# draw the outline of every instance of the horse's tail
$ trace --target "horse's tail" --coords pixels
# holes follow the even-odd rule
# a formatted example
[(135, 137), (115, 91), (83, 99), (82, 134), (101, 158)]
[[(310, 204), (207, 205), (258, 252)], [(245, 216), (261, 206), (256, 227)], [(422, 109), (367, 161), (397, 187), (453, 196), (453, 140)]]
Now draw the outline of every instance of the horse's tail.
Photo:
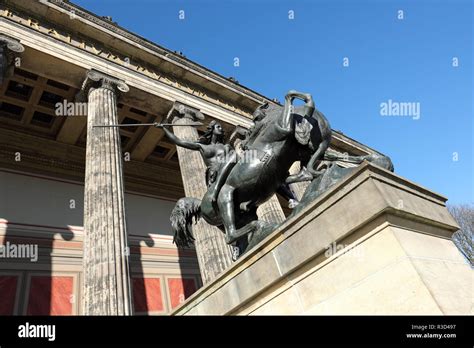
[(201, 208), (200, 210), (201, 200), (194, 198), (185, 197), (178, 200), (171, 213), (170, 219), (174, 235), (173, 241), (177, 246), (179, 248), (186, 247), (190, 247), (194, 240), (191, 229), (193, 221), (196, 223), (201, 216)]

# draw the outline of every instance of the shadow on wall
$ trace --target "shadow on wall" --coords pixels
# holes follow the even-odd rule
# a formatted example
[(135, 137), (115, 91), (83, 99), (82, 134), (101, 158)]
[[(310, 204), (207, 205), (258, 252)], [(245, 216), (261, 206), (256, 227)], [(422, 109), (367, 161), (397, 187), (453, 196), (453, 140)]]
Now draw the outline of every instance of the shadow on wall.
[(169, 251), (177, 250), (177, 261), (179, 268), (175, 270), (181, 275), (172, 273), (168, 275), (158, 270), (159, 274), (150, 274), (145, 271), (146, 257), (145, 248), (157, 248), (155, 241), (149, 234), (147, 237), (141, 237), (138, 243), (131, 241), (130, 246), (131, 254), (130, 258), (131, 280), (134, 308), (135, 315), (146, 315), (167, 314), (195, 292), (201, 284), (201, 278), (190, 273), (190, 259), (195, 259), (195, 255), (193, 251), (181, 249), (169, 249)]
[[(9, 223), (3, 219), (6, 228), (1, 250), (0, 269), (0, 315), (68, 315), (73, 313), (73, 306), (77, 300), (74, 295), (75, 280), (73, 275), (53, 275), (53, 266), (52, 253), (55, 243), (60, 240), (71, 241), (74, 237), (74, 232), (68, 229), (50, 228), (25, 224)], [(25, 238), (17, 233), (21, 230), (41, 227), (41, 236)], [(50, 231), (54, 229), (59, 231)]]
[[(27, 173), (14, 173), (0, 169), (0, 279), (0, 315), (24, 314), (39, 315), (65, 315), (78, 313), (81, 299), (79, 298), (82, 267), (82, 243), (77, 239), (81, 234), (82, 228), (73, 228), (82, 225), (83, 215), (83, 185), (79, 183), (67, 182), (53, 178), (39, 176)], [(126, 193), (128, 231), (139, 231), (144, 234), (129, 237), (132, 292), (137, 314), (165, 314), (195, 291), (201, 283), (197, 272), (197, 260), (194, 253), (187, 250), (176, 250), (165, 243), (164, 247), (155, 245), (155, 241), (148, 232), (153, 231), (166, 231), (169, 225), (169, 213), (174, 203), (134, 194)], [(31, 256), (36, 253), (37, 258), (34, 262), (29, 258), (18, 258), (18, 250)], [(73, 200), (74, 208), (70, 207)], [(153, 217), (148, 219), (143, 218), (147, 216)], [(144, 245), (141, 249), (140, 242)]]
[(138, 245), (133, 245), (129, 239), (129, 246), (131, 254), (129, 261), (131, 277), (131, 283), (134, 311), (135, 315), (148, 315), (148, 313), (159, 308), (154, 308), (153, 304), (154, 294), (152, 293), (160, 293), (161, 291), (159, 281), (158, 284), (153, 284), (156, 282), (147, 281), (143, 265), (143, 259), (141, 247), (141, 241), (149, 248), (153, 247), (155, 243), (149, 235), (147, 237), (143, 237), (138, 243)]
[(66, 315), (76, 313), (80, 300), (77, 296), (79, 281), (79, 273), (82, 266), (80, 242), (75, 240), (79, 233), (83, 215), (82, 204), (83, 185), (33, 173), (19, 172), (0, 167), (0, 314), (35, 315)]

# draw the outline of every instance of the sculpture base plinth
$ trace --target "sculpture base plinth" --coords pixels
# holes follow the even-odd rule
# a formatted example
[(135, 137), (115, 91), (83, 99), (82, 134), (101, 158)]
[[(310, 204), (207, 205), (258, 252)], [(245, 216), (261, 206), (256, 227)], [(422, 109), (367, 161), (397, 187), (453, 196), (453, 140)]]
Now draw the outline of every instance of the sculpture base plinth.
[(213, 281), (202, 288), (174, 311), (174, 315), (212, 314), (216, 315), (283, 314), (468, 314), (472, 309), (472, 269), (449, 238), (459, 228), (445, 207), (445, 198), (380, 168), (366, 163), (282, 225)]

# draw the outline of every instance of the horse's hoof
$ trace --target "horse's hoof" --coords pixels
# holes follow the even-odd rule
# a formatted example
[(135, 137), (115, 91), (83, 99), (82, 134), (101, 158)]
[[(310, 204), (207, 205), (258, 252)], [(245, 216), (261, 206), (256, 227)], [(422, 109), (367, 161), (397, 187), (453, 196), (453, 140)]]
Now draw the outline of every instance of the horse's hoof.
[(232, 261), (236, 262), (239, 257), (240, 255), (240, 249), (238, 247), (234, 246), (232, 252)]
[(290, 198), (288, 206), (290, 209), (294, 209), (299, 203), (297, 200), (291, 199)]
[(225, 240), (228, 245), (229, 245), (233, 244), (236, 240), (238, 238), (233, 237), (226, 233), (225, 236)]

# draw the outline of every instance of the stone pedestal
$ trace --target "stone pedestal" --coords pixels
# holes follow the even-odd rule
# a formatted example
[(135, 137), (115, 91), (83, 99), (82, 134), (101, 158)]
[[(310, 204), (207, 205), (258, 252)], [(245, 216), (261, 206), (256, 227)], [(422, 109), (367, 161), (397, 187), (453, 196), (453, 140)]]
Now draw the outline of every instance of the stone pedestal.
[[(194, 244), (196, 249), (202, 280), (204, 284), (208, 283), (225, 270), (232, 264), (232, 249), (225, 241), (224, 233), (217, 228), (209, 225), (201, 218), (198, 223), (192, 226), (193, 234), (195, 240)], [(205, 178), (206, 167), (199, 151), (188, 150), (178, 146), (177, 151), (184, 189), (186, 197), (202, 198), (207, 190)], [(197, 121), (202, 121), (204, 118), (200, 112), (183, 105), (176, 103), (167, 118), (175, 124), (188, 124)], [(196, 141), (200, 138), (195, 127), (177, 126), (172, 128), (174, 133), (180, 139), (191, 141)]]
[(365, 163), (305, 208), (299, 214), (288, 220), (211, 283), (201, 289), (175, 310), (174, 315), (215, 314), (243, 315), (260, 314), (421, 314), (468, 314), (472, 309), (472, 269), (449, 238), (458, 227), (445, 206), (445, 198), (383, 169)]
[(117, 107), (117, 96), (118, 90), (127, 91), (128, 87), (122, 82), (92, 70), (88, 74), (79, 98), (87, 96), (88, 106), (86, 156), (84, 211), (84, 248), (83, 267), (84, 271), (83, 308), (83, 315), (131, 315), (133, 311), (132, 307), (128, 258), (129, 254), (127, 239), (127, 227), (125, 215), (124, 190), (121, 147), (119, 131), (116, 127), (104, 128), (92, 127), (96, 125), (105, 125), (118, 124)]

